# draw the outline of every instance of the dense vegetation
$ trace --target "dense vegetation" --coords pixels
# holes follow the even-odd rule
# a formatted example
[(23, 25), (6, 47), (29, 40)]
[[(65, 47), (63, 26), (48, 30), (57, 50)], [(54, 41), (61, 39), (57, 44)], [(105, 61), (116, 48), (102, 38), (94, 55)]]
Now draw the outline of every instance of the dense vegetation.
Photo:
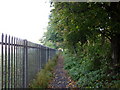
[(29, 87), (34, 89), (35, 88), (47, 88), (50, 81), (50, 79), (51, 81), (53, 77), (53, 73), (52, 72), (57, 62), (58, 56), (60, 55), (57, 54), (56, 56), (47, 62), (43, 69), (41, 69), (39, 73), (38, 73), (36, 77), (31, 83)]
[(48, 25), (48, 30), (45, 34), (43, 41), (45, 45), (56, 48), (62, 48), (64, 53), (65, 62), (65, 66), (64, 68), (68, 71), (71, 76), (77, 83), (79, 87), (86, 87), (90, 88), (93, 87), (97, 88), (104, 87), (112, 87), (116, 88), (118, 87), (120, 88), (120, 40), (120, 2), (116, 3), (111, 2), (107, 3), (87, 3), (71, 2), (67, 2), (61, 3), (63, 2), (59, 2), (55, 3), (50, 3), (53, 8), (51, 11), (49, 26)]

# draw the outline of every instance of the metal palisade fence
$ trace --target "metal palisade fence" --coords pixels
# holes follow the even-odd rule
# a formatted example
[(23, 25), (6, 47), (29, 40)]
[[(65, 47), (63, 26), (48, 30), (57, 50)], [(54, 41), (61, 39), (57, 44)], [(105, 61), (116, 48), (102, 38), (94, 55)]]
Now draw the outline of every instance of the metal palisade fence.
[(55, 49), (54, 49), (40, 45), (41, 44), (36, 44), (29, 41), (20, 39), (13, 37), (11, 37), (7, 35), (2, 34), (1, 36), (0, 47), (1, 52), (0, 53), (0, 89), (3, 88), (27, 88), (30, 82), (40, 70), (45, 65), (47, 61), (53, 57), (55, 55), (57, 50)]

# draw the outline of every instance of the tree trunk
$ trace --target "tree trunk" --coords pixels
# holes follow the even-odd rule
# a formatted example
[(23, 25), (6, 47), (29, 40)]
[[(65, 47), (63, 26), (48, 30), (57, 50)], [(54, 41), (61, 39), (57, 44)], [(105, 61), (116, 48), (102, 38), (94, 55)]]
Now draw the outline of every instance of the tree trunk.
[(115, 34), (115, 35), (111, 37), (111, 42), (112, 56), (112, 61), (115, 74), (116, 73), (118, 73), (120, 68), (120, 34)]
[(117, 73), (120, 71), (120, 31), (119, 33), (120, 28), (118, 23), (120, 23), (120, 2), (114, 2), (110, 3), (109, 11), (110, 13), (109, 12), (111, 19), (111, 21), (113, 25), (111, 30), (113, 31), (111, 38), (111, 44), (112, 54), (112, 58), (113, 64), (114, 72)]

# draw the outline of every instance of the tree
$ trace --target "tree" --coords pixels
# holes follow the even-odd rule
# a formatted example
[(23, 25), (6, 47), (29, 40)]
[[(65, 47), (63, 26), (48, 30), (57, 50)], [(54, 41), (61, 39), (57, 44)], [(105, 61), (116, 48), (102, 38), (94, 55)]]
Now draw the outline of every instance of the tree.
[[(113, 66), (115, 69), (119, 67), (120, 63), (120, 29), (120, 2), (116, 3), (117, 2), (101, 3), (85, 3), (73, 2), (69, 2), (59, 3), (57, 2), (53, 4), (54, 9), (50, 12), (52, 12), (50, 20), (49, 27), (54, 34), (50, 34), (51, 38), (53, 36), (55, 37), (50, 40), (52, 41), (59, 42), (63, 44), (67, 48), (71, 46), (74, 53), (77, 53), (76, 46), (79, 42), (81, 46), (82, 45), (83, 45), (90, 40), (94, 42), (96, 38), (100, 36), (103, 40), (108, 39), (111, 45), (111, 56), (113, 64)], [(56, 36), (59, 36), (58, 39), (54, 39), (56, 38)], [(61, 39), (61, 41), (58, 40)], [(53, 35), (57, 35), (55, 36)]]

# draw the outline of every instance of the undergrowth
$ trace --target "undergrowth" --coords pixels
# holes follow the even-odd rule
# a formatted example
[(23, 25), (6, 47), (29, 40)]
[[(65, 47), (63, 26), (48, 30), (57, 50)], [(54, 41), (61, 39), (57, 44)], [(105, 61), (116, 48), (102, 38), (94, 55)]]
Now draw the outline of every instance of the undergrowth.
[(106, 44), (101, 48), (105, 48), (106, 49), (101, 49), (100, 45), (96, 44), (93, 47), (92, 45), (86, 46), (88, 45), (81, 47), (80, 46), (77, 54), (77, 55), (70, 54), (67, 50), (65, 55), (65, 53), (63, 54), (64, 56), (64, 67), (68, 72), (68, 73), (72, 78), (74, 80), (77, 82), (78, 87), (83, 88), (120, 88), (120, 74), (118, 73), (115, 74), (113, 71), (114, 71), (112, 67), (111, 66), (111, 59), (109, 53), (108, 53), (110, 49), (109, 47), (110, 46)]
[(53, 72), (54, 67), (56, 64), (58, 57), (58, 55), (55, 56), (55, 57), (47, 62), (44, 68), (40, 70), (40, 71), (37, 75), (35, 79), (31, 82), (30, 87), (31, 88), (47, 88), (48, 85), (50, 80), (52, 79), (53, 75), (52, 70)]

